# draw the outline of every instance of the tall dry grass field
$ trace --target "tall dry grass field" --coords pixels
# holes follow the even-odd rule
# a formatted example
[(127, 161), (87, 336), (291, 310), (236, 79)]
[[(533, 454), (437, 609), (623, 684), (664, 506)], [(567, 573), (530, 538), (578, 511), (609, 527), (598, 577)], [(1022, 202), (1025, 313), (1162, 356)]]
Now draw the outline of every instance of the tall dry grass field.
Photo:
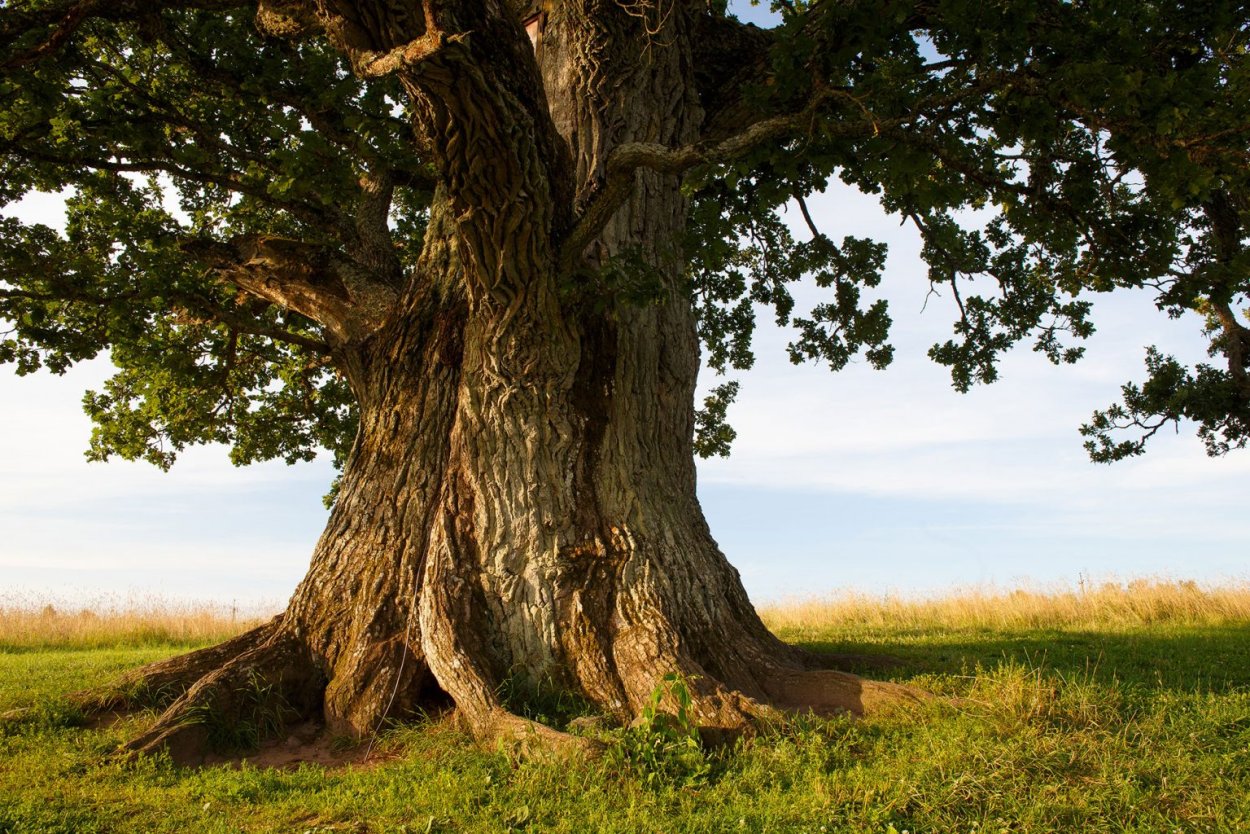
[(155, 596), (103, 597), (74, 602), (32, 595), (0, 595), (0, 651), (43, 649), (91, 649), (169, 645), (199, 645), (222, 641), (259, 624), (277, 612), (277, 606), (251, 605), (244, 607), (200, 601), (174, 601)]
[[(984, 629), (1003, 630), (1116, 628), (1157, 624), (1212, 625), (1250, 622), (1250, 582), (1207, 587), (1191, 581), (1137, 580), (1125, 583), (1112, 582), (1061, 589), (967, 589), (919, 599), (845, 592), (819, 598), (772, 603), (761, 608), (761, 617), (775, 631), (791, 633), (831, 629)], [(0, 649), (96, 648), (207, 644), (229, 638), (268, 619), (281, 609), (278, 604), (241, 607), (213, 602), (179, 602), (156, 597), (102, 597), (74, 604), (37, 597), (0, 596)]]
[(893, 630), (928, 629), (982, 629), (1005, 630), (1115, 628), (1159, 624), (1212, 625), (1250, 622), (1250, 581), (1206, 587), (1194, 582), (1141, 579), (1123, 583), (1079, 584), (1077, 588), (1008, 590), (974, 588), (918, 599), (845, 592), (822, 598), (789, 601), (762, 606), (760, 614), (773, 631), (797, 632), (834, 627), (887, 628)]

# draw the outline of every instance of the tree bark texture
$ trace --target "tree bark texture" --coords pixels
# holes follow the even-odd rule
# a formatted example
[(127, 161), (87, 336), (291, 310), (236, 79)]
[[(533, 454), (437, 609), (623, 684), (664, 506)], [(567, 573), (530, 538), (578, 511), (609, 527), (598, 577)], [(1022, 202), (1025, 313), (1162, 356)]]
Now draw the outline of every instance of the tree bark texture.
[[(136, 677), (188, 687), (135, 747), (149, 749), (187, 738), (189, 711), (208, 702), (235, 709), (241, 685), (259, 678), (297, 710), (322, 716), (333, 732), (368, 735), (389, 717), (412, 715), (428, 700), (449, 701), (482, 737), (575, 743), (509, 713), (499, 694), (505, 683), (575, 692), (623, 722), (636, 716), (667, 673), (684, 675), (693, 693), (695, 717), (706, 728), (734, 730), (777, 707), (859, 711), (913, 698), (907, 690), (828, 670), (767, 632), (709, 531), (696, 497), (692, 442), (699, 345), (682, 267), (686, 204), (678, 174), (638, 169), (628, 195), (567, 270), (559, 252), (575, 224), (606, 189), (611, 152), (627, 142), (679, 147), (698, 141), (703, 121), (692, 42), (699, 15), (696, 5), (586, 1), (546, 8), (536, 48), (514, 12), (491, 3), (431, 5), (405, 16), (386, 4), (317, 3), (320, 25), (358, 67), (395, 67), (411, 100), (416, 131), (440, 177), (419, 269), (383, 326), (336, 348), (336, 360), (359, 398), (360, 428), (331, 517), (285, 615), (237, 641), (141, 670)], [(659, 288), (657, 303), (635, 304), (618, 299), (601, 277), (621, 258), (644, 265)]]

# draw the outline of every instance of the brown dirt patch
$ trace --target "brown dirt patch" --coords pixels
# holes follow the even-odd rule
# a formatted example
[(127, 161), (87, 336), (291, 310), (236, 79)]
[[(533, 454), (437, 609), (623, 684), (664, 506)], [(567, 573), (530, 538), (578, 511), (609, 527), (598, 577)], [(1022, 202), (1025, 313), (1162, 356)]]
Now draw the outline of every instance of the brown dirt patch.
[(238, 768), (246, 764), (253, 767), (292, 770), (306, 764), (332, 769), (351, 767), (358, 768), (371, 768), (398, 758), (400, 753), (392, 749), (381, 750), (376, 744), (371, 751), (367, 741), (357, 743), (327, 733), (323, 725), (316, 722), (308, 722), (290, 727), (284, 737), (265, 741), (258, 750), (244, 754), (229, 755), (212, 753), (206, 754), (196, 766), (230, 766)]

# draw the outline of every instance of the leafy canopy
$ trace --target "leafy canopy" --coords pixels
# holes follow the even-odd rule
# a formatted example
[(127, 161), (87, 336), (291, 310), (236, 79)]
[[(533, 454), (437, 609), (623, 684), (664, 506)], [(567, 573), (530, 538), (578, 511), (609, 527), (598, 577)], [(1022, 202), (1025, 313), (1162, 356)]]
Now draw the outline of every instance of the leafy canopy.
[[(1002, 353), (1024, 341), (1055, 363), (1075, 362), (1092, 328), (1090, 294), (1122, 289), (1150, 290), (1166, 315), (1197, 311), (1206, 322), (1212, 361), (1191, 367), (1149, 348), (1144, 382), (1124, 385), (1121, 399), (1083, 427), (1091, 457), (1105, 462), (1137, 454), (1163, 425), (1192, 419), (1211, 454), (1245, 445), (1250, 435), (1250, 54), (1250, 11), (1245, 3), (1102, 0), (957, 0), (807, 3), (778, 0), (778, 28), (754, 39), (765, 46), (746, 72), (713, 79), (759, 119), (797, 113), (797, 130), (697, 167), (685, 179), (692, 206), (684, 259), (709, 366), (721, 374), (751, 366), (754, 320), (765, 313), (794, 331), (789, 358), (841, 368), (858, 356), (881, 368), (892, 360), (887, 305), (869, 297), (882, 278), (886, 246), (874, 240), (828, 237), (809, 217), (804, 199), (837, 178), (872, 195), (921, 234), (930, 283), (955, 299), (959, 313), (950, 339), (929, 350), (960, 390), (994, 380)], [(227, 442), (236, 462), (308, 458), (323, 446), (343, 456), (354, 434), (355, 406), (323, 324), (253, 291), (244, 279), (205, 256), (242, 239), (291, 241), (322, 258), (353, 257), (377, 243), (360, 218), (383, 217), (384, 267), (413, 280), (432, 185), (393, 77), (359, 81), (343, 58), (318, 37), (282, 38), (258, 32), (252, 10), (216, 3), (179, 3), (88, 19), (54, 40), (48, 0), (11, 3), (0, 34), (0, 205), (37, 191), (70, 193), (65, 233), (6, 217), (0, 223), (0, 358), (24, 374), (43, 368), (56, 372), (107, 350), (119, 372), (84, 402), (96, 425), (90, 456), (144, 458), (166, 467), (188, 443)], [(738, 383), (716, 387), (698, 418), (700, 454), (726, 454), (734, 434), (724, 420)], [(825, 301), (798, 311), (790, 287), (801, 280), (826, 289)], [(781, 214), (797, 205), (808, 232), (796, 237)]]

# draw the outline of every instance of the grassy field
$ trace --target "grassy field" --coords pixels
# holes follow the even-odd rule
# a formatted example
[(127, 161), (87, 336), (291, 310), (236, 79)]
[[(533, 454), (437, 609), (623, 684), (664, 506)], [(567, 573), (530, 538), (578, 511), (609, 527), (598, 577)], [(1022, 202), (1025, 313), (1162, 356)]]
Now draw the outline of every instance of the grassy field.
[(1057, 593), (972, 593), (918, 602), (852, 596), (772, 607), (763, 616), (784, 638), (816, 649), (893, 654), (904, 663), (880, 674), (953, 697), (912, 718), (866, 720), (797, 718), (728, 749), (702, 752), (673, 737), (618, 730), (615, 745), (602, 760), (577, 766), (510, 759), (504, 752), (477, 748), (445, 720), (388, 729), (363, 765), (362, 750), (343, 742), (335, 747), (352, 765), (266, 768), (245, 761), (183, 770), (158, 757), (127, 761), (108, 755), (153, 716), (141, 713), (93, 729), (57, 698), (64, 692), (107, 681), (120, 671), (213, 640), (245, 625), (218, 612), (166, 609), (87, 615), (35, 608), (0, 608), (0, 711), (34, 705), (23, 720), (0, 723), (0, 832), (497, 832), (501, 831), (738, 832), (1250, 832), (1250, 587), (1206, 589), (1184, 583), (1139, 583)]

